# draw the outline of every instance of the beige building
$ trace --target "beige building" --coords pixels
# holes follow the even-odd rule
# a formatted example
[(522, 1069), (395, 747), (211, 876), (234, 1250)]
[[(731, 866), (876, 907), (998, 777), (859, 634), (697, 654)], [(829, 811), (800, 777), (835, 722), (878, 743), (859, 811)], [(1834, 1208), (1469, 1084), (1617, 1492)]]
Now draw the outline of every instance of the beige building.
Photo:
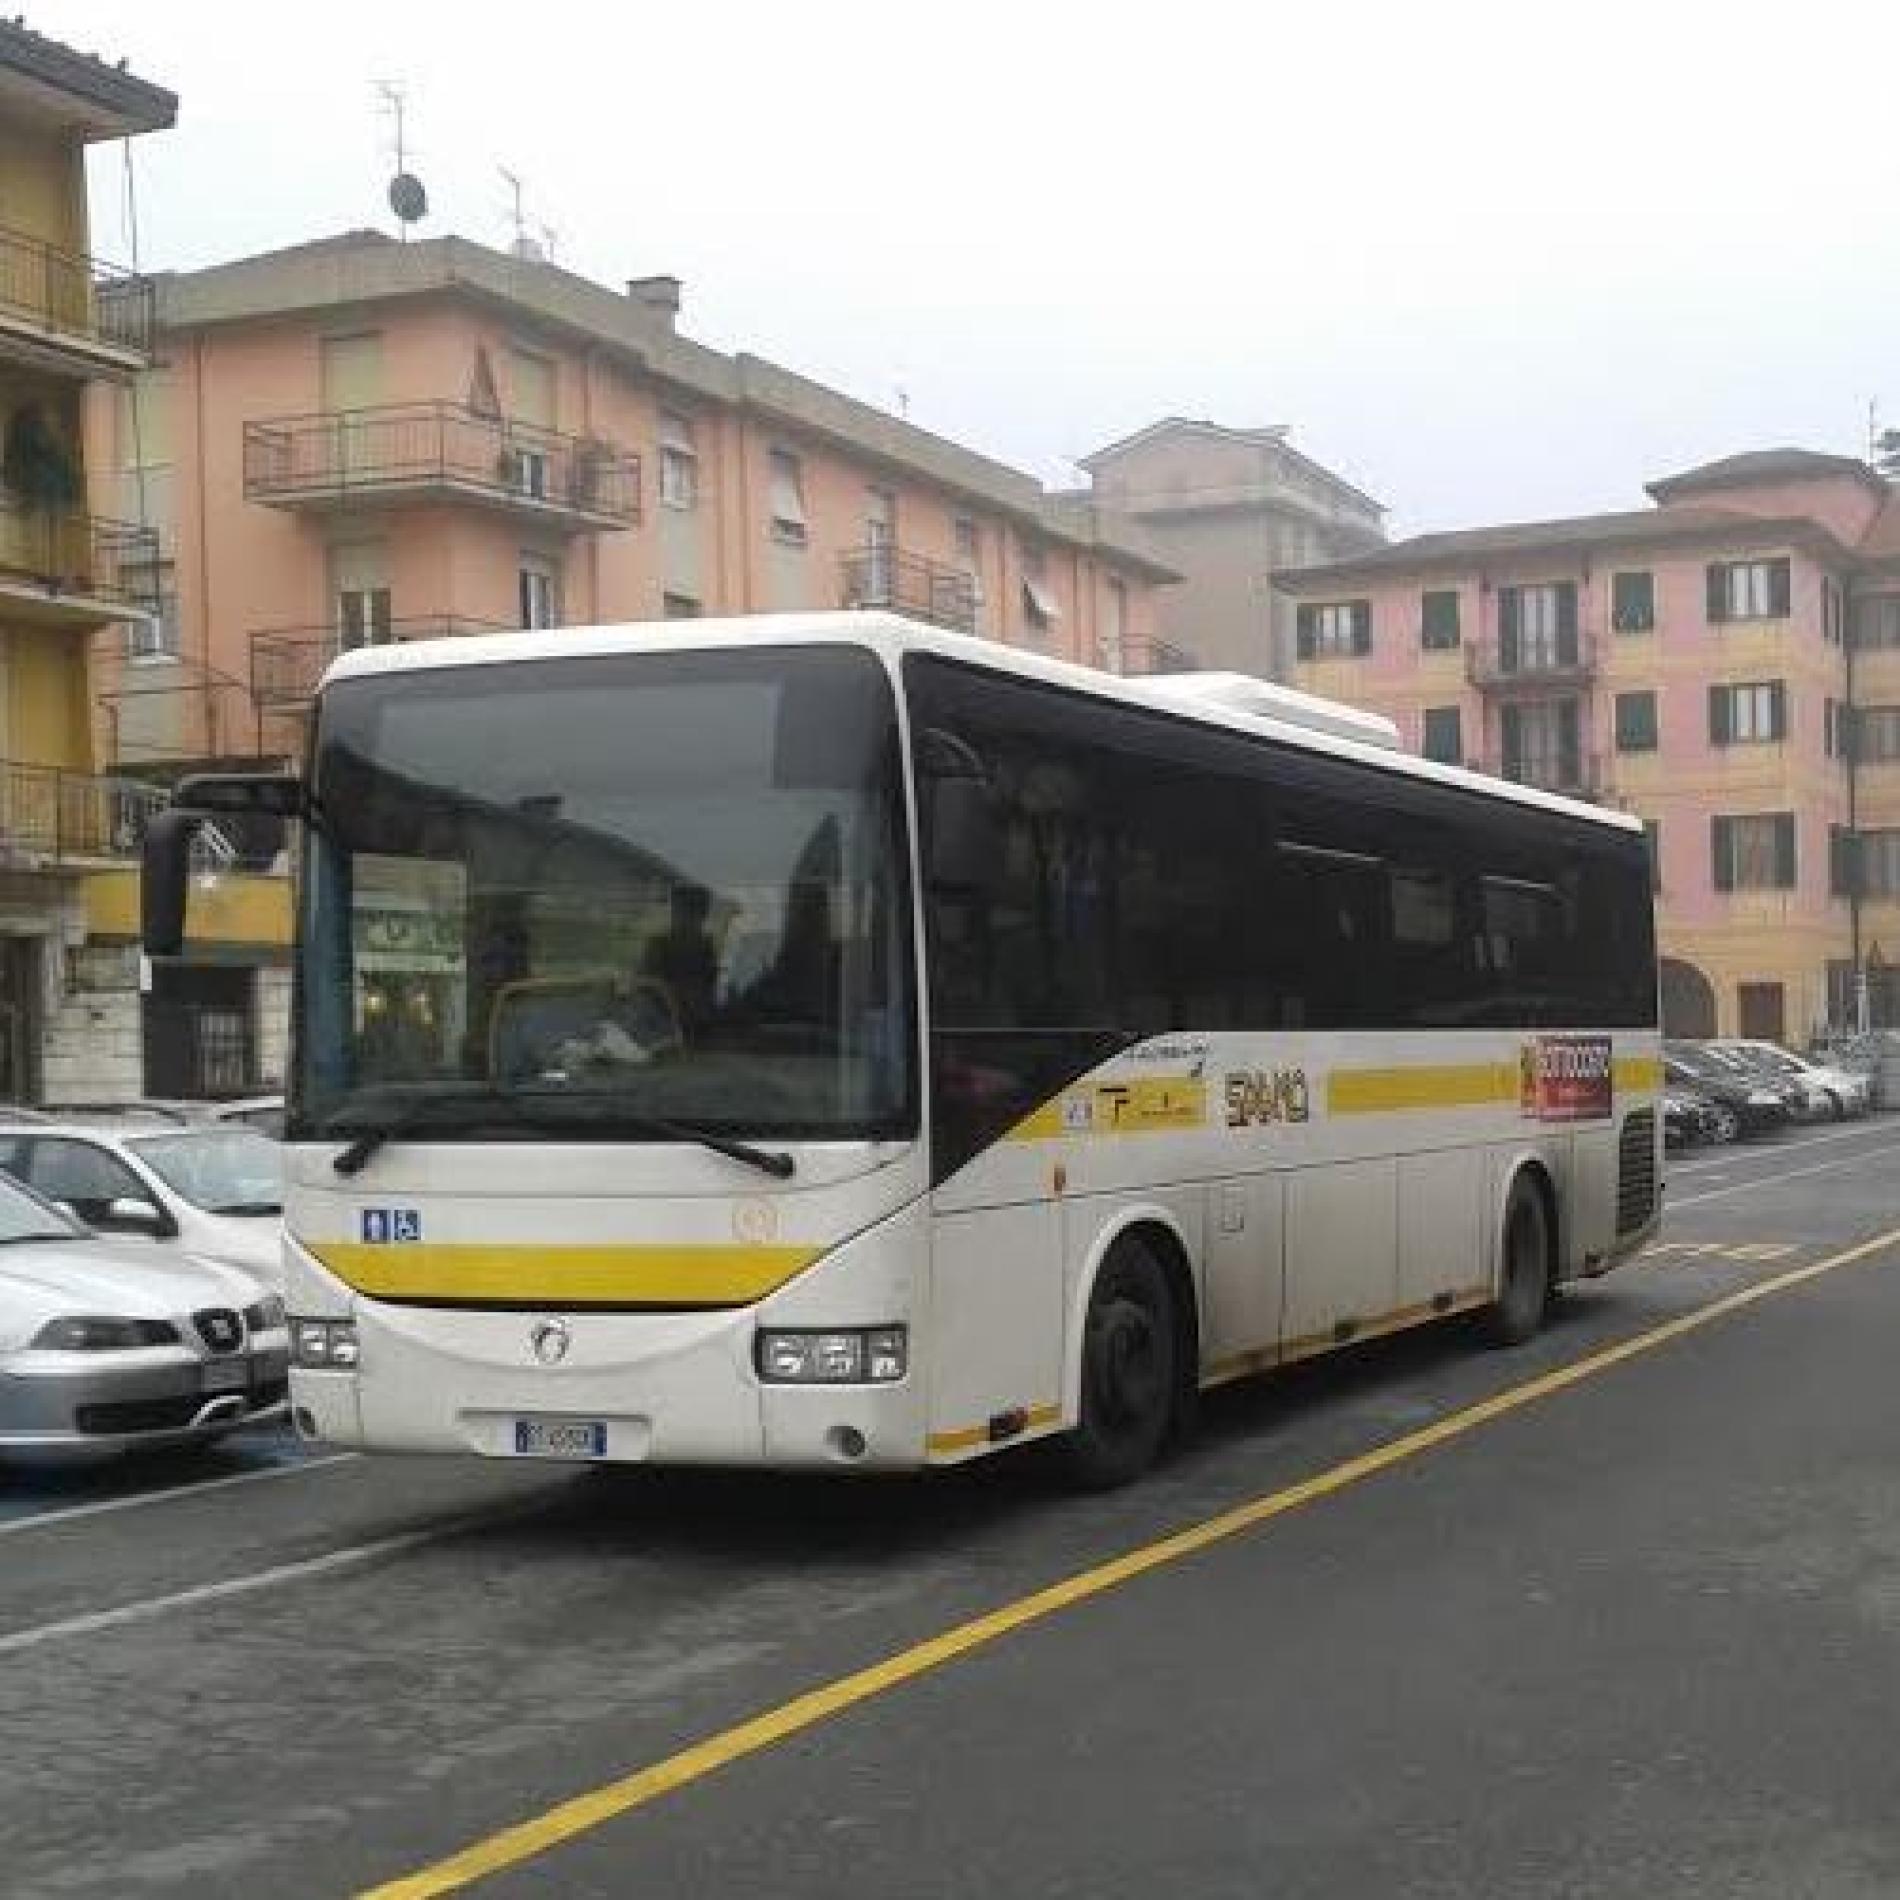
[(1141, 531), (1087, 499), (1049, 495), (1031, 477), (755, 356), (721, 354), (681, 334), (678, 280), (647, 277), (614, 292), (544, 262), (451, 238), (412, 243), (359, 232), (158, 282), (161, 368), (101, 423), (101, 451), (163, 537), (167, 607), (161, 630), (132, 650), (117, 698), (117, 747), (128, 760), (290, 750), (326, 662), (348, 645), (478, 630), (881, 605), (1024, 646), (1119, 669), (1153, 653), (1157, 591), (1174, 576)]
[(1138, 522), (1182, 580), (1156, 601), (1156, 628), (1163, 665), (1193, 665), (1286, 678), (1293, 658), (1291, 609), (1271, 583), (1281, 571), (1350, 558), (1384, 541), (1383, 506), (1293, 447), (1284, 426), (1240, 430), (1205, 421), (1168, 417), (1083, 459), (1094, 500)]

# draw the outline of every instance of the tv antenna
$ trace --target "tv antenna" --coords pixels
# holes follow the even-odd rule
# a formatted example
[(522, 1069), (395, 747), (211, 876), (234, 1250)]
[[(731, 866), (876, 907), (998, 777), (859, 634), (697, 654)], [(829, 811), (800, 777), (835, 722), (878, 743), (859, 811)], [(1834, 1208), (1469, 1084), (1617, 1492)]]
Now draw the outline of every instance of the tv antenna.
[(406, 137), (406, 102), (404, 89), (399, 83), (381, 82), (378, 89), (393, 120), (393, 152), (395, 171), (388, 188), (388, 202), (399, 223), (401, 239), (406, 243), (409, 227), (426, 216), (428, 208), (427, 193), (420, 179), (408, 169), (409, 154)]
[(544, 241), (534, 235), (526, 208), (524, 182), (521, 176), (504, 166), (497, 166), (509, 190), (511, 201), (511, 218), (514, 234), (510, 249), (513, 256), (528, 261), (542, 261), (544, 254)]

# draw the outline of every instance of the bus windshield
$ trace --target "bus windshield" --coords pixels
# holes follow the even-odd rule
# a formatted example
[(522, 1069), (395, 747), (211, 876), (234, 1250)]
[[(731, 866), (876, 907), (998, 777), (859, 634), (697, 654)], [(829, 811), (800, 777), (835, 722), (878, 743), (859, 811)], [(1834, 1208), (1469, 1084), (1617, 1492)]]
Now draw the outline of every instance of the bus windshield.
[(892, 691), (881, 665), (862, 649), (817, 647), (635, 653), (396, 671), (339, 682), (323, 696), (312, 756), (313, 823), (303, 885), (303, 945), (290, 1132), (318, 1135), (417, 1103), (472, 1112), (427, 1114), (428, 1139), (533, 1135), (536, 1122), (473, 1112), (500, 1095), (585, 1097), (596, 1112), (559, 1122), (597, 1138), (658, 1139), (657, 1125), (786, 1138), (889, 1138), (914, 1131), (918, 1096), (899, 749)]

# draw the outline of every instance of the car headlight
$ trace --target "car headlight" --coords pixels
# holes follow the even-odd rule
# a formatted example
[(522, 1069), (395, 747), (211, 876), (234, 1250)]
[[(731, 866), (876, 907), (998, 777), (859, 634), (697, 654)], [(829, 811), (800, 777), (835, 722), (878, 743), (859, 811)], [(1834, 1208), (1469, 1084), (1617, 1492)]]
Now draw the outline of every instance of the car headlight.
[(245, 1325), (251, 1333), (275, 1330), (285, 1325), (286, 1311), (283, 1300), (275, 1295), (270, 1295), (244, 1309)]
[(854, 1329), (762, 1331), (757, 1337), (756, 1362), (760, 1378), (769, 1383), (802, 1384), (881, 1384), (902, 1381), (907, 1369), (907, 1329), (901, 1325)]
[(30, 1342), (36, 1349), (80, 1352), (122, 1350), (177, 1343), (180, 1333), (167, 1321), (110, 1316), (65, 1316), (49, 1321)]
[(1777, 1107), (1784, 1106), (1782, 1098), (1771, 1092), (1763, 1090), (1752, 1091), (1747, 1098), (1749, 1105), (1759, 1107)]
[(355, 1324), (350, 1321), (296, 1318), (289, 1321), (292, 1365), (304, 1369), (354, 1370), (359, 1362), (359, 1344)]

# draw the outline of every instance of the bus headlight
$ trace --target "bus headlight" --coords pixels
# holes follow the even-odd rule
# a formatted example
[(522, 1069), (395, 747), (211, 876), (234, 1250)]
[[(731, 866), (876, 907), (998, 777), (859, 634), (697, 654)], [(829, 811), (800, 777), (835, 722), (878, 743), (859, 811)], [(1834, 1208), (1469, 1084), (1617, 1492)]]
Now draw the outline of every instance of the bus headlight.
[(354, 1322), (296, 1318), (290, 1321), (291, 1361), (296, 1368), (354, 1370), (359, 1363), (359, 1348)]
[(768, 1383), (806, 1384), (892, 1383), (904, 1378), (907, 1368), (907, 1330), (900, 1325), (864, 1329), (769, 1331), (758, 1334), (756, 1360), (760, 1378)]

